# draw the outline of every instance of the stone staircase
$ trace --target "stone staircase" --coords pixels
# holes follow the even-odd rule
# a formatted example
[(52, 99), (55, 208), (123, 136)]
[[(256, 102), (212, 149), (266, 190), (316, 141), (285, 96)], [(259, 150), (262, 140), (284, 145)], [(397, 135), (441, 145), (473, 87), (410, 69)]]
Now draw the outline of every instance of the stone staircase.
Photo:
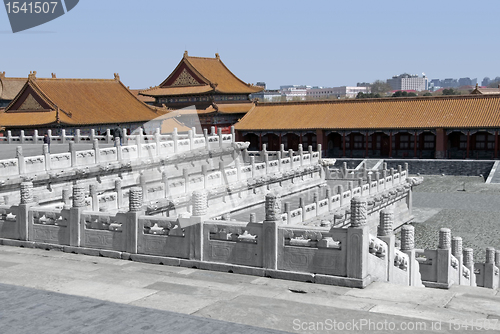
[(370, 171), (378, 170), (382, 169), (384, 160), (382, 159), (364, 159), (356, 168), (356, 170), (360, 170), (364, 165), (366, 169)]
[(500, 161), (496, 161), (493, 166), (488, 177), (486, 181), (486, 183), (500, 183), (500, 168), (498, 168), (500, 163)]

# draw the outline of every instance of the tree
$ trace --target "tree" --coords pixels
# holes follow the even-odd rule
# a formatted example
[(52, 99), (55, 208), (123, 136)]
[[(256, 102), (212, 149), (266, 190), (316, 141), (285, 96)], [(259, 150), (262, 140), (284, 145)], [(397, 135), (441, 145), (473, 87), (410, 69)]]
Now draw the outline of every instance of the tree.
[(367, 93), (359, 92), (356, 97), (357, 99), (366, 98), (381, 98), (381, 95), (377, 93), (378, 94), (371, 93)]
[(448, 88), (450, 89), (444, 89), (443, 91), (443, 95), (460, 95), (460, 92), (456, 91), (452, 88)]
[(428, 92), (427, 92), (422, 95), (424, 96), (432, 96), (432, 93)]
[(379, 94), (384, 95), (388, 92), (392, 90), (392, 87), (386, 82), (380, 80), (376, 80), (371, 86), (371, 92), (375, 94)]

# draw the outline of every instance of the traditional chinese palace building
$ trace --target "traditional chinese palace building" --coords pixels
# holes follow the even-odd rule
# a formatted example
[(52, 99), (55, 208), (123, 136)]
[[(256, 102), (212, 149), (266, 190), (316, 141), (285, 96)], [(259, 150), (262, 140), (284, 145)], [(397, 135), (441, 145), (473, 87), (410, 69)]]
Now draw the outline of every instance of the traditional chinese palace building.
[(140, 92), (141, 95), (154, 97), (156, 106), (165, 106), (169, 109), (178, 111), (178, 117), (181, 122), (189, 126), (195, 126), (200, 122), (203, 129), (208, 129), (212, 126), (220, 128), (225, 132), (229, 132), (229, 127), (233, 125), (255, 106), (248, 95), (264, 90), (264, 88), (245, 83), (237, 77), (224, 65), (217, 53), (215, 58), (195, 57), (189, 56), (186, 50), (181, 61), (170, 75), (158, 86)]
[(4, 72), (0, 72), (0, 110), (8, 106), (12, 100), (16, 97), (19, 92), (23, 87), (27, 80), (26, 78), (20, 78), (6, 77)]
[[(28, 135), (35, 129), (43, 131), (50, 128), (56, 135), (61, 128), (66, 129), (66, 134), (71, 134), (75, 128), (83, 129), (83, 133), (92, 129), (104, 133), (108, 129), (112, 129), (119, 125), (123, 128), (133, 129), (148, 123), (152, 127), (160, 127), (163, 120), (161, 116), (166, 113), (158, 108), (149, 106), (138, 100), (121, 82), (117, 73), (114, 79), (69, 79), (49, 78), (36, 78), (36, 72), (32, 72), (16, 96), (4, 110), (0, 112), (0, 126), (4, 127), (14, 133), (25, 130)], [(157, 118), (159, 124), (153, 124)]]
[(261, 149), (265, 143), (268, 150), (279, 150), (281, 143), (288, 149), (297, 149), (298, 144), (311, 145), (316, 149), (317, 144), (321, 144), (326, 156), (335, 157), (453, 158), (462, 159), (495, 159), (499, 157), (500, 101), (500, 94), (495, 95), (474, 95), (350, 100), (314, 102), (259, 103), (235, 126), (240, 140), (250, 142), (250, 149)]

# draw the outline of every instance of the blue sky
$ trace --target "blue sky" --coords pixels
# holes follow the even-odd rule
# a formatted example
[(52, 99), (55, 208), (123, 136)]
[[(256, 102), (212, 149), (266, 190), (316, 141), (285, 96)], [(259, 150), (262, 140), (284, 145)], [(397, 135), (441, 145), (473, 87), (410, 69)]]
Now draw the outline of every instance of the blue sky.
[(185, 49), (193, 56), (213, 57), (217, 51), (226, 65), (245, 82), (265, 81), (270, 89), (289, 84), (304, 84), (318, 86), (354, 85), (358, 82), (385, 79), (404, 72), (415, 74), (426, 73), (429, 78), (477, 77), (480, 82), (484, 76), (500, 76), (498, 55), (500, 47), (497, 22), (500, 9), (500, 1), (393, 1), (292, 1), (271, 0), (237, 1), (213, 0), (209, 1), (129, 0), (82, 0), (74, 9), (58, 19), (24, 32), (12, 34), (5, 9), (0, 9), (0, 71), (5, 71), (7, 76), (26, 77), (30, 70), (36, 70), (39, 77), (49, 77), (53, 71), (58, 77), (81, 78), (113, 78), (113, 73), (118, 72), (123, 83), (135, 89), (158, 85), (176, 67)]

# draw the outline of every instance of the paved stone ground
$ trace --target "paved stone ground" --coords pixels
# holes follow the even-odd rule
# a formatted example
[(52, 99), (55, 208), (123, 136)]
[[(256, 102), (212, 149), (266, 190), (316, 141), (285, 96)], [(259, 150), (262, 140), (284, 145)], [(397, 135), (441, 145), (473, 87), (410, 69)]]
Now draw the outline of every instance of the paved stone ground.
[(424, 176), (424, 181), (421, 185), (414, 188), (413, 202), (416, 219), (415, 220), (416, 233), (415, 238), (417, 248), (437, 248), (438, 240), (438, 232), (440, 228), (445, 227), (452, 229), (452, 235), (462, 236), (464, 247), (473, 247), (475, 254), (475, 261), (480, 262), (484, 261), (486, 247), (490, 246), (500, 250), (500, 184), (485, 184), (484, 178), (478, 177), (456, 176)]
[(500, 297), (497, 290), (478, 288), (456, 287), (446, 290), (397, 286), (385, 283), (373, 283), (365, 289), (355, 289), (185, 268), (146, 264), (129, 261), (34, 249), (0, 246), (0, 334), (50, 333), (274, 333), (278, 330), (297, 333), (478, 333), (486, 326), (495, 326), (496, 332), (500, 332)]

